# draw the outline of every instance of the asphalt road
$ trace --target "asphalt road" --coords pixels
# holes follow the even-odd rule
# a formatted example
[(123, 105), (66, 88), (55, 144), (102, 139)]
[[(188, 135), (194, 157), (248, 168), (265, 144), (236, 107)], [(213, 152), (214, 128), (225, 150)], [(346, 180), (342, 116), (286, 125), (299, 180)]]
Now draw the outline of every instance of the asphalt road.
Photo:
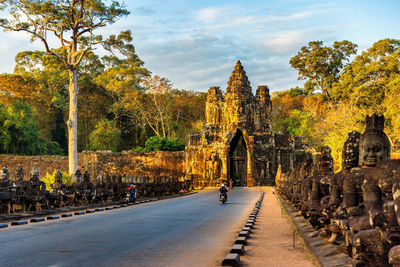
[(232, 245), (237, 233), (244, 224), (260, 194), (259, 189), (245, 188), (234, 188), (228, 195), (228, 202), (222, 206), (219, 202), (217, 190), (211, 190), (180, 198), (165, 200), (118, 209), (57, 220), (0, 229), (0, 266), (218, 266)]

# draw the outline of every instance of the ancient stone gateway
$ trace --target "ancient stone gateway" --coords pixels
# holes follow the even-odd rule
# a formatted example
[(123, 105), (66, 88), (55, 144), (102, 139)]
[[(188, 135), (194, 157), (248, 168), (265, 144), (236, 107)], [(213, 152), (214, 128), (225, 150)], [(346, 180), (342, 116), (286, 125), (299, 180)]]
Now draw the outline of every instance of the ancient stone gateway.
[(248, 78), (239, 60), (230, 78), (224, 94), (219, 87), (210, 87), (207, 97), (206, 106), (206, 123), (203, 127), (201, 133), (192, 133), (185, 153), (186, 173), (193, 178), (195, 186), (216, 186), (231, 179), (237, 184), (242, 186), (271, 185), (275, 184), (275, 175), (280, 164), (283, 172), (289, 171), (298, 163), (303, 161), (306, 157), (306, 144), (302, 138), (288, 135), (274, 134), (272, 130), (272, 107), (268, 86), (259, 86), (254, 97)]

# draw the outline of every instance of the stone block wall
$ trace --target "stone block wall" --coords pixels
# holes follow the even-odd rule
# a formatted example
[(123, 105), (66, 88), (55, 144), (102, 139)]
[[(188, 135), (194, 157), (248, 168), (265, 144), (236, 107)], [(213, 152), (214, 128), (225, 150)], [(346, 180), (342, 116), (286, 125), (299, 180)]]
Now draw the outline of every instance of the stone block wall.
[(82, 162), (82, 167), (90, 172), (92, 179), (94, 179), (100, 174), (111, 173), (109, 174), (115, 173), (123, 175), (126, 174), (137, 176), (146, 176), (150, 177), (161, 176), (168, 176), (181, 177), (185, 176), (185, 157), (183, 151), (175, 152), (137, 152), (125, 151), (123, 152), (114, 153), (108, 152), (84, 152), (79, 154), (78, 156)]
[[(0, 168), (7, 166), (10, 172), (10, 178), (14, 180), (17, 167), (22, 164), (25, 174), (24, 180), (29, 180), (30, 176), (30, 172), (35, 165), (38, 168), (40, 176), (41, 177), (45, 176), (46, 172), (51, 173), (56, 169), (60, 169), (62, 171), (68, 172), (68, 156), (28, 156), (6, 155), (0, 155)], [(80, 160), (77, 164), (82, 167), (81, 162)]]
[[(185, 160), (184, 152), (129, 152), (112, 153), (110, 152), (103, 151), (99, 152), (84, 152), (78, 154), (78, 165), (79, 169), (89, 171), (92, 181), (94, 181), (99, 174), (114, 173), (123, 175), (125, 174), (154, 177), (155, 176), (170, 176), (181, 177), (185, 175)], [(25, 171), (25, 181), (30, 178), (30, 172), (35, 165), (38, 169), (41, 178), (47, 173), (51, 173), (57, 169), (68, 172), (68, 156), (27, 156), (5, 155), (0, 155), (0, 167), (7, 166), (10, 172), (10, 178), (15, 180), (15, 172), (18, 166), (22, 165)]]

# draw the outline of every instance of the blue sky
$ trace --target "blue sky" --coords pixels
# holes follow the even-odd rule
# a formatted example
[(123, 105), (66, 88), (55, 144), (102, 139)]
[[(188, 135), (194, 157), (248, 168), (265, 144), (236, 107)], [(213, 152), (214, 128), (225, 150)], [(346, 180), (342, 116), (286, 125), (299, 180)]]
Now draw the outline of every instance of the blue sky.
[[(400, 38), (400, 1), (379, 0), (373, 1), (350, 0), (342, 1), (280, 0), (249, 1), (241, 0), (221, 1), (197, 0), (190, 1), (178, 0), (144, 0), (136, 1), (126, 0), (125, 3), (132, 14), (104, 30), (104, 34), (116, 33), (121, 30), (131, 29), (134, 35), (134, 44), (138, 55), (145, 62), (145, 66), (155, 74), (168, 78), (176, 88), (200, 91), (206, 91), (211, 86), (219, 86), (224, 90), (229, 77), (237, 60), (240, 59), (247, 73), (254, 91), (258, 85), (268, 85), (271, 91), (281, 91), (304, 83), (297, 80), (297, 72), (290, 67), (288, 60), (310, 41), (320, 40), (329, 45), (335, 41), (348, 40), (359, 45), (359, 51), (365, 50), (378, 40), (386, 38)], [(0, 32), (0, 72), (13, 72), (15, 53), (25, 50), (42, 49), (41, 43), (29, 43), (29, 37), (23, 34)]]

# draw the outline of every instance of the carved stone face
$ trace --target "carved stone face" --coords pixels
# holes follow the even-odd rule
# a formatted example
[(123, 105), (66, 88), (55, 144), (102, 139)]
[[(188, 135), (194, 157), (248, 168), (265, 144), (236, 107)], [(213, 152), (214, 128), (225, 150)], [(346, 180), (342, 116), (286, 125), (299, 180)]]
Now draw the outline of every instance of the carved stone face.
[(9, 171), (7, 167), (3, 167), (1, 175), (1, 179), (5, 181), (9, 180)]
[(24, 170), (22, 166), (20, 164), (17, 169), (17, 180), (19, 181), (23, 181), (24, 179)]
[(332, 172), (333, 170), (333, 159), (331, 155), (331, 150), (328, 146), (324, 146), (321, 150), (321, 155), (319, 159), (318, 165), (319, 173), (322, 175), (324, 175)]
[(380, 161), (387, 159), (387, 152), (381, 139), (376, 135), (370, 135), (369, 138), (364, 138), (362, 141), (360, 149), (360, 160), (362, 164), (360, 165), (364, 166), (373, 167)]
[(61, 171), (57, 170), (56, 174), (55, 175), (55, 182), (58, 183), (62, 184), (62, 179), (63, 175), (62, 175)]
[(83, 176), (84, 182), (89, 183), (90, 181), (90, 174), (86, 171), (85, 171)]

